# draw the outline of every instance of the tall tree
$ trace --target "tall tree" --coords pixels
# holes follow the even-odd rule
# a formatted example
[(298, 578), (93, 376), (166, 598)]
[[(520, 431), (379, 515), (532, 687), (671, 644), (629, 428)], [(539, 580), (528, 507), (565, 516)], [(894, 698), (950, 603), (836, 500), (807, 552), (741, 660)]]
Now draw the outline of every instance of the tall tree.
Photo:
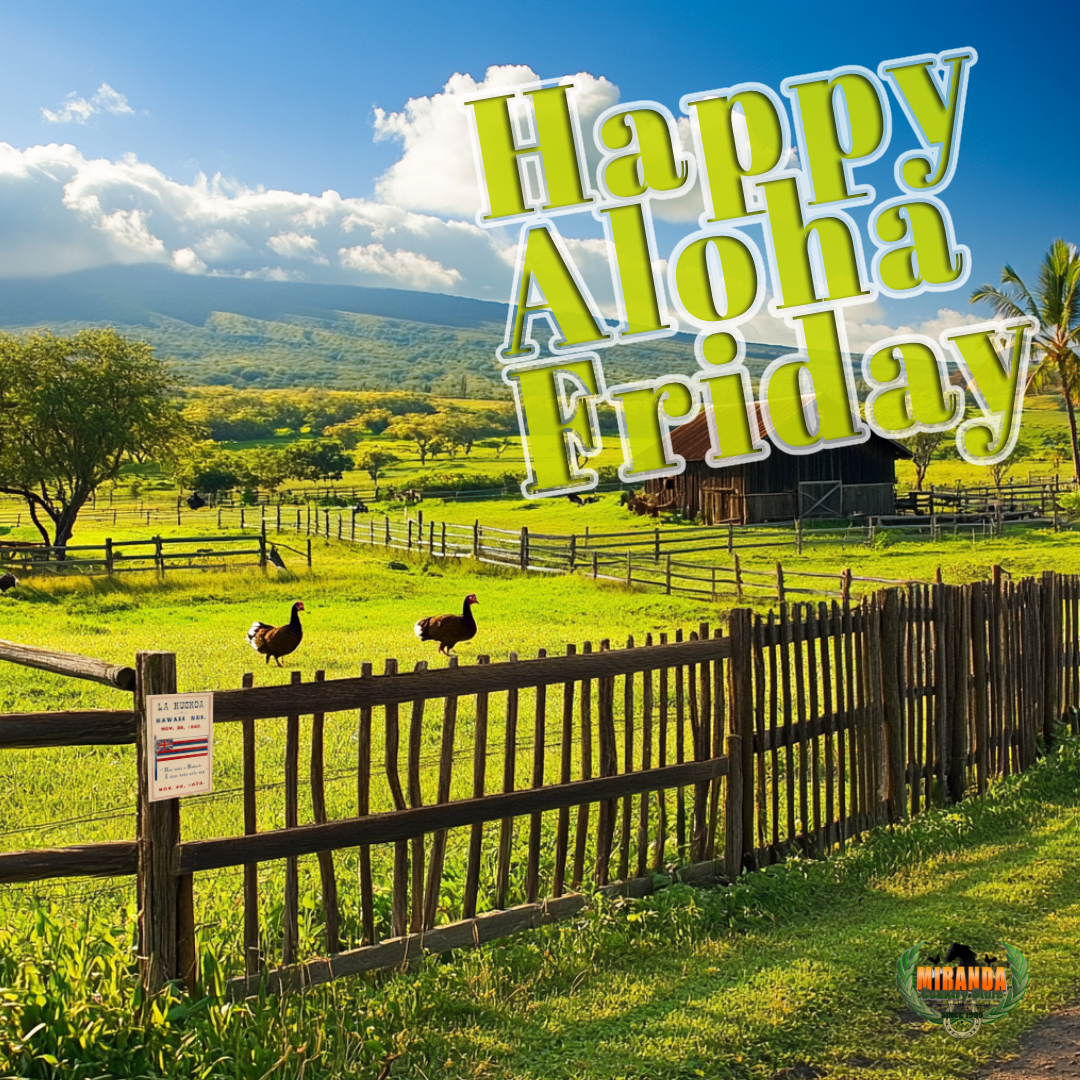
[(80, 510), (99, 485), (117, 477), (125, 460), (138, 454), (161, 459), (170, 457), (185, 441), (185, 430), (173, 401), (178, 382), (148, 344), (129, 340), (110, 328), (81, 330), (71, 337), (54, 336), (49, 332), (22, 337), (0, 334), (0, 491), (26, 499), (32, 520), (45, 542), (53, 545), (62, 559)]
[(1054, 241), (1040, 267), (1037, 285), (1033, 294), (1010, 265), (1004, 267), (1001, 279), (1004, 289), (985, 284), (972, 292), (971, 303), (988, 302), (998, 316), (1011, 317), (1030, 315), (1039, 319), (1040, 329), (1033, 342), (1033, 348), (1043, 359), (1029, 380), (1029, 386), (1037, 387), (1057, 382), (1065, 402), (1070, 427), (1071, 447), (1075, 478), (1080, 484), (1080, 446), (1078, 442), (1076, 410), (1080, 389), (1080, 356), (1076, 353), (1080, 335), (1080, 260), (1076, 246), (1059, 239)]
[(913, 436), (897, 441), (911, 452), (913, 465), (916, 471), (916, 490), (921, 492), (926, 473), (933, 460), (935, 454), (946, 436), (947, 432), (919, 432)]

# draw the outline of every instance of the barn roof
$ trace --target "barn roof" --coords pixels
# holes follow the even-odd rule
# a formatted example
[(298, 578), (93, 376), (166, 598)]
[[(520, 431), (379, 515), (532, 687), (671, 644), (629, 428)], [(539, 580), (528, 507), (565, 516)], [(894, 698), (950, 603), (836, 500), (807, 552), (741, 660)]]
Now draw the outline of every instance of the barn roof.
[[(694, 420), (671, 430), (671, 443), (673, 451), (688, 461), (704, 461), (712, 447), (706, 414), (702, 409)], [(912, 453), (894, 440), (886, 439), (872, 432), (869, 441), (881, 444), (898, 459), (911, 459)], [(760, 438), (766, 438), (766, 429), (762, 416), (760, 403), (755, 402), (755, 410)], [(850, 449), (857, 452), (858, 445), (853, 445)], [(836, 449), (849, 449), (846, 447), (840, 447)]]

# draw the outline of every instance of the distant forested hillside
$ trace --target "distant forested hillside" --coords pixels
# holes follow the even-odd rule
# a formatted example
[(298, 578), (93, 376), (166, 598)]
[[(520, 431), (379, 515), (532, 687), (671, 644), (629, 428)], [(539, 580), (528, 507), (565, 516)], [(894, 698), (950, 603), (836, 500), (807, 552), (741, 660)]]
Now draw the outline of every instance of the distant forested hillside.
[[(494, 356), (505, 327), (506, 305), (457, 297), (399, 290), (187, 276), (154, 266), (107, 268), (50, 278), (0, 282), (0, 325), (14, 331), (46, 326), (61, 333), (89, 324), (112, 324), (123, 333), (149, 341), (192, 384), (260, 388), (322, 388), (342, 390), (413, 390), (455, 397), (489, 398), (507, 396)], [(697, 369), (689, 334), (673, 338), (603, 350), (604, 370), (609, 383), (670, 373), (692, 374)], [(754, 375), (785, 348), (751, 344), (747, 352)]]

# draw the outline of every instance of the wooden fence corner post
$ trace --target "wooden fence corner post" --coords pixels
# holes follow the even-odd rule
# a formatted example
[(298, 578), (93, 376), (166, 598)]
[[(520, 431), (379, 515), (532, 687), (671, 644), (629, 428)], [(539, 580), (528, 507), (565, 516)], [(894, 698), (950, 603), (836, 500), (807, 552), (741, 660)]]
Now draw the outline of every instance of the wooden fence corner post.
[(157, 993), (169, 981), (182, 975), (191, 986), (194, 974), (194, 925), (185, 918), (181, 926), (181, 911), (191, 917), (190, 903), (181, 905), (182, 892), (190, 891), (190, 882), (181, 883), (179, 874), (180, 808), (179, 799), (149, 802), (149, 756), (153, 748), (147, 745), (146, 702), (151, 695), (176, 693), (176, 654), (161, 652), (138, 652), (136, 664), (137, 679), (135, 693), (136, 723), (138, 870), (137, 889), (139, 904), (139, 954), (142, 986), (148, 994)]

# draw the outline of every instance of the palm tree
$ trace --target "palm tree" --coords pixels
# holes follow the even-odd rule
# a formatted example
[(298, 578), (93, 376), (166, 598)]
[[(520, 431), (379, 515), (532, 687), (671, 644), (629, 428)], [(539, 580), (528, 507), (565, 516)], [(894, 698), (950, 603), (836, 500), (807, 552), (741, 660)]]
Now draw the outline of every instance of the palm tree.
[(997, 315), (1008, 318), (1029, 315), (1039, 319), (1040, 329), (1033, 342), (1033, 348), (1043, 361), (1032, 373), (1028, 385), (1037, 388), (1056, 382), (1064, 399), (1069, 420), (1071, 436), (1070, 442), (1076, 482), (1080, 483), (1080, 447), (1078, 443), (1076, 411), (1080, 390), (1080, 355), (1076, 352), (1080, 338), (1080, 260), (1076, 246), (1057, 238), (1040, 265), (1038, 284), (1034, 296), (1011, 266), (1006, 263), (1001, 278), (1002, 284), (1011, 288), (1002, 289), (986, 284), (975, 290), (970, 299), (971, 303), (988, 301)]

